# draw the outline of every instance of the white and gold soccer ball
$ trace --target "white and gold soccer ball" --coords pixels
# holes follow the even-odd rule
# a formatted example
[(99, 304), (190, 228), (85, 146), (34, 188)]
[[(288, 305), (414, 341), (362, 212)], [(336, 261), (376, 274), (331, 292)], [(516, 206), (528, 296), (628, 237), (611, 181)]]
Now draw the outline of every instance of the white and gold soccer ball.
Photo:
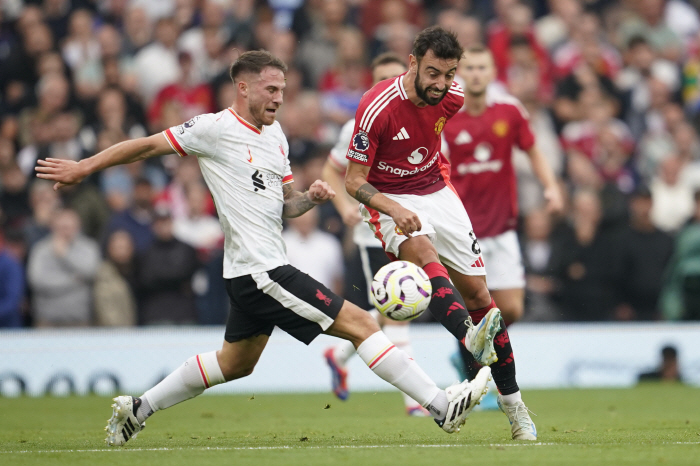
[(414, 319), (427, 309), (431, 298), (432, 288), (430, 281), (425, 271), (413, 263), (406, 261), (395, 261), (382, 267), (375, 275), (371, 287), (371, 299), (375, 308), (385, 316), (393, 320), (402, 321)]

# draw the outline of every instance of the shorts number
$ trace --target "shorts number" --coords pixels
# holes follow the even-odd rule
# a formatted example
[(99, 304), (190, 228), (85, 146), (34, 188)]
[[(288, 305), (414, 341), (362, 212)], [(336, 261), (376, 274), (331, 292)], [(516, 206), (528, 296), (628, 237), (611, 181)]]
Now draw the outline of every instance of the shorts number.
[(477, 255), (481, 254), (481, 249), (477, 239), (473, 231), (473, 230), (469, 232), (469, 236), (472, 240), (472, 243), (471, 248), (473, 253)]

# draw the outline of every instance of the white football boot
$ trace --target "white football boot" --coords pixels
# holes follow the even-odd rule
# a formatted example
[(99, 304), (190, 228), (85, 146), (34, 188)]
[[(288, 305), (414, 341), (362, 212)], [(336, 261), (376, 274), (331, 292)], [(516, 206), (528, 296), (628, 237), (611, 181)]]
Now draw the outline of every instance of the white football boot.
[(139, 423), (135, 413), (134, 398), (130, 396), (119, 396), (113, 399), (114, 403), (110, 406), (113, 408), (113, 414), (104, 430), (107, 432), (106, 443), (111, 446), (122, 446), (129, 440), (136, 437), (139, 432), (145, 428), (145, 423)]
[(486, 366), (479, 370), (478, 374), (471, 382), (467, 380), (451, 386), (446, 389), (446, 393), (448, 401), (448, 406), (445, 420), (439, 421), (436, 418), (435, 422), (447, 433), (459, 432), (461, 427), (465, 422), (468, 415), (480, 401), (484, 394), (488, 391), (487, 384), (490, 379), (491, 373), (490, 367)]
[(496, 334), (500, 328), (500, 320), (501, 314), (499, 308), (492, 308), (476, 326), (471, 322), (471, 318), (468, 319), (468, 327), (465, 343), (468, 343), (467, 348), (472, 354), (478, 363), (485, 367), (499, 361), (494, 348), (494, 339)]
[(529, 411), (525, 404), (521, 401), (511, 406), (505, 405), (500, 394), (498, 397), (498, 406), (507, 416), (511, 425), (512, 439), (517, 440), (537, 440), (537, 429), (529, 414)]

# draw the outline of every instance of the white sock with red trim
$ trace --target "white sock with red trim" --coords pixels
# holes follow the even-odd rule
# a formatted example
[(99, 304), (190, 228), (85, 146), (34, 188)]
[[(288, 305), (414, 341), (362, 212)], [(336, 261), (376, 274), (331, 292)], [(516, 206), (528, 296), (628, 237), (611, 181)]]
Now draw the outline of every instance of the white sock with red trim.
[[(398, 325), (389, 323), (383, 326), (382, 330), (390, 341), (398, 348), (404, 351), (409, 358), (413, 359), (413, 351), (409, 336), (409, 325)], [(420, 404), (405, 393), (402, 392), (404, 403), (407, 409), (417, 408)]]
[(140, 423), (153, 412), (168, 408), (178, 403), (200, 395), (205, 389), (226, 382), (217, 360), (216, 351), (207, 353), (197, 355), (190, 358), (155, 386), (142, 395), (142, 406), (150, 408), (147, 413), (140, 409), (136, 412)]
[(446, 401), (444, 394), (416, 363), (403, 351), (397, 348), (387, 337), (383, 332), (379, 331), (369, 337), (358, 346), (357, 352), (360, 357), (374, 373), (406, 394), (428, 409), (434, 401), (441, 403), (442, 398)]

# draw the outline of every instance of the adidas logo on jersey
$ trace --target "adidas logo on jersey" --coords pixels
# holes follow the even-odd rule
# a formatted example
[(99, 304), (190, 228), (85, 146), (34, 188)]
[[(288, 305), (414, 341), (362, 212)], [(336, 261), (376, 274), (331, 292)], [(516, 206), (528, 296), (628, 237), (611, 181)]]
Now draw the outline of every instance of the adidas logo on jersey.
[(404, 127), (402, 127), (398, 134), (391, 139), (396, 140), (400, 140), (409, 139), (410, 137)]
[(471, 142), (472, 142), (473, 138), (472, 137), (466, 130), (462, 130), (457, 136), (455, 139), (454, 143), (457, 145), (467, 144)]

